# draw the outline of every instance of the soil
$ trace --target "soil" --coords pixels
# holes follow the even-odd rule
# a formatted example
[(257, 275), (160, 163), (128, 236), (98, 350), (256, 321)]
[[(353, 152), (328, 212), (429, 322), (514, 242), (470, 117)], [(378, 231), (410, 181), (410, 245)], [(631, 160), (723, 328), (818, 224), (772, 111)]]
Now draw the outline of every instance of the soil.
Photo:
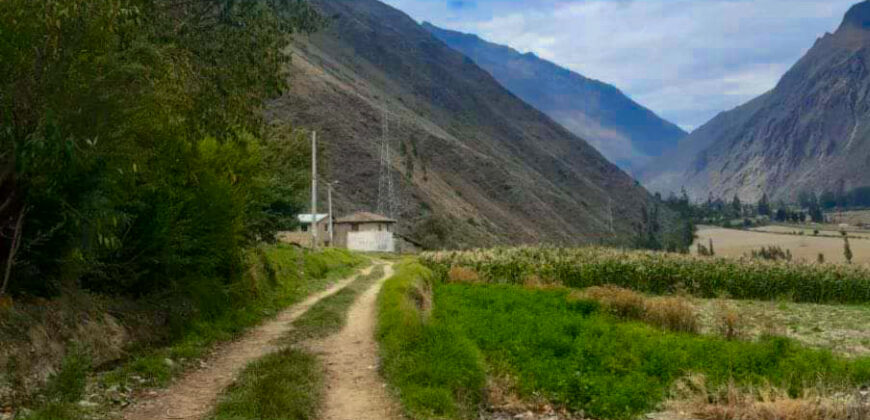
[[(201, 419), (211, 411), (220, 393), (230, 385), (247, 364), (281, 348), (277, 340), (289, 331), (292, 323), (320, 300), (337, 292), (352, 282), (356, 276), (351, 276), (343, 280), (280, 313), (277, 317), (251, 330), (235, 341), (220, 347), (201, 369), (191, 372), (174, 383), (167, 389), (152, 392), (150, 396), (129, 407), (123, 412), (125, 420), (174, 420), (179, 419), (190, 420)], [(367, 268), (362, 274), (367, 274), (372, 268)], [(354, 417), (359, 420), (364, 417)]]
[(317, 354), (322, 361), (326, 371), (326, 396), (321, 417), (322, 420), (386, 420), (402, 418), (401, 409), (391, 398), (385, 384), (378, 373), (379, 360), (377, 343), (375, 339), (375, 327), (377, 319), (377, 311), (376, 302), (378, 293), (385, 280), (392, 275), (392, 265), (385, 265), (385, 276), (368, 290), (361, 295), (348, 312), (348, 322), (342, 331), (324, 339), (309, 342), (305, 346)]

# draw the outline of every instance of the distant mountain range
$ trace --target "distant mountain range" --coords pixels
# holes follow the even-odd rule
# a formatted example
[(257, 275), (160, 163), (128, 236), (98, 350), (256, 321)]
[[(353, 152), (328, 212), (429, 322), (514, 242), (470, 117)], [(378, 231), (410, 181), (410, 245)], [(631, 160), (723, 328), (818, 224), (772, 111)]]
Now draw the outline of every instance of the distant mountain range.
[[(465, 246), (536, 242), (570, 244), (597, 241), (608, 234), (612, 207), (615, 232), (629, 238), (645, 221), (644, 211), (655, 206), (651, 195), (592, 146), (510, 92), (472, 60), (446, 45), (402, 12), (375, 0), (310, 0), (331, 21), (328, 28), (307, 38), (298, 37), (291, 46), (290, 91), (267, 106), (268, 120), (292, 122), (294, 126), (317, 128), (328, 162), (323, 176), (338, 180), (335, 199), (338, 212), (375, 209), (378, 195), (379, 145), (385, 108), (389, 114), (389, 134), (394, 152), (392, 162), (401, 206), (399, 213), (400, 231), (431, 246)], [(675, 137), (680, 130), (661, 123)]]
[(736, 194), (743, 200), (755, 201), (765, 193), (776, 199), (792, 200), (803, 191), (818, 193), (870, 185), (870, 1), (864, 1), (852, 7), (835, 33), (824, 35), (782, 78), (774, 89), (733, 110), (722, 113), (681, 141), (676, 150), (658, 159), (637, 173), (651, 191), (676, 192), (685, 187), (693, 198), (703, 200), (710, 196), (729, 199)]
[(515, 95), (542, 111), (580, 137), (586, 139), (611, 161), (630, 171), (645, 165), (652, 159), (674, 149), (680, 139), (688, 135), (680, 127), (659, 117), (651, 111), (629, 98), (614, 86), (588, 78), (540, 58), (531, 53), (523, 54), (509, 47), (488, 42), (474, 35), (439, 28), (429, 23), (424, 23), (423, 27), (452, 48), (469, 57)]

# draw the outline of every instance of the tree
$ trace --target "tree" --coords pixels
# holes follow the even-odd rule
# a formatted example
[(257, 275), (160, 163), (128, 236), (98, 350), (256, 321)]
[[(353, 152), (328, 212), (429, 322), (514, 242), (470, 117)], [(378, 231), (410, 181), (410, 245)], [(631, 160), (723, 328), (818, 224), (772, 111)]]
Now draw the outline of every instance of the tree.
[(852, 264), (853, 255), (848, 238), (847, 236), (844, 236), (844, 256), (848, 264)]
[(740, 200), (737, 194), (735, 194), (732, 201), (731, 206), (731, 210), (734, 218), (740, 217), (742, 214), (742, 205)]
[(770, 205), (766, 193), (764, 193), (758, 203), (758, 214), (762, 216), (770, 216)]
[(295, 185), (293, 170), (269, 158), (277, 148), (269, 139), (263, 121), (262, 104), (286, 88), (288, 55), (281, 53), (291, 33), (312, 31), (324, 23), (307, 2), (299, 0), (254, 0), (242, 2), (226, 0), (122, 0), (107, 2), (80, 0), (9, 0), (0, 2), (0, 166), (0, 265), (12, 275), (7, 287), (46, 297), (60, 290), (59, 278), (95, 290), (139, 294), (192, 279), (227, 279), (240, 272), (243, 248), (259, 238), (268, 238), (281, 218), (290, 219), (294, 194), (286, 185)]

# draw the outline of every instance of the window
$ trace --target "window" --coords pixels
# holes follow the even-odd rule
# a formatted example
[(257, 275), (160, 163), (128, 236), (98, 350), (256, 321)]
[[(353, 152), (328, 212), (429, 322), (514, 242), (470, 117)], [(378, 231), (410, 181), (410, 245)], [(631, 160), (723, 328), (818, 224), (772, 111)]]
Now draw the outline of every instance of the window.
[(308, 232), (308, 226), (307, 224), (303, 224), (301, 228), (302, 231), (304, 232)]
[(359, 231), (359, 224), (354, 223), (353, 225), (352, 223), (352, 231), (357, 232)]

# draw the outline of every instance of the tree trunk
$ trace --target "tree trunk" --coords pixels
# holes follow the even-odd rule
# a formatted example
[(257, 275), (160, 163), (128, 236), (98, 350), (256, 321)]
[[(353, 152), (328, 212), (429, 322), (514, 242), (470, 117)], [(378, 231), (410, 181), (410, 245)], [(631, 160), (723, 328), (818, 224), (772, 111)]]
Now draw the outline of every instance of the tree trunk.
[(3, 282), (0, 286), (0, 297), (4, 296), (12, 273), (12, 268), (15, 262), (15, 257), (20, 245), (25, 213), (25, 209), (23, 207), (19, 212), (14, 230), (12, 242), (5, 266), (5, 270)]

